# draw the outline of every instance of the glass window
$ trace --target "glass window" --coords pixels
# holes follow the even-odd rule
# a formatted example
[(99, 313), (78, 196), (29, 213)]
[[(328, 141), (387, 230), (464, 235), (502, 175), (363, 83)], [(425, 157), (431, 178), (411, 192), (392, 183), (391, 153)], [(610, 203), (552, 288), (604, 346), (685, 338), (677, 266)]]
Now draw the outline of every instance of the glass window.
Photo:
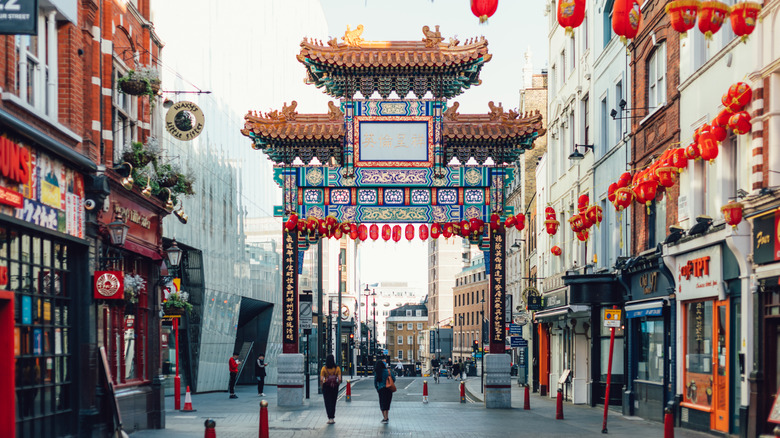
[(664, 41), (657, 47), (650, 59), (647, 66), (648, 88), (648, 104), (650, 113), (654, 109), (658, 107), (666, 101), (666, 45)]
[(712, 329), (713, 301), (700, 301), (687, 304), (685, 314), (686, 319), (685, 332), (685, 360), (684, 367), (685, 371), (684, 386), (684, 401), (707, 407), (711, 406), (712, 392)]
[(612, 28), (611, 24), (613, 8), (614, 0), (607, 0), (604, 7), (603, 11), (603, 46), (606, 47), (609, 42), (612, 38)]
[(413, 323), (408, 323), (407, 326), (407, 330), (413, 330)]
[(417, 330), (422, 330), (423, 328), (423, 323), (417, 323)]
[(403, 345), (403, 336), (397, 336), (397, 345)]
[(403, 323), (397, 323), (397, 330), (403, 330)]
[(397, 358), (400, 360), (404, 359), (403, 358), (403, 350), (398, 350), (397, 353)]
[(649, 318), (645, 321), (639, 322), (638, 346), (638, 362), (636, 378), (642, 380), (663, 383), (664, 361), (664, 353), (663, 318)]
[[(116, 164), (123, 161), (121, 157), (123, 148), (127, 147), (138, 138), (138, 116), (137, 112), (138, 98), (124, 93), (118, 90), (117, 86), (112, 87), (113, 129), (114, 154), (113, 159)], [(115, 67), (113, 74), (114, 83), (116, 83), (118, 78), (126, 72), (119, 70)]]
[(410, 345), (412, 345), (414, 341), (413, 340), (413, 336), (407, 336), (407, 343)]
[(16, 61), (16, 92), (18, 97), (37, 110), (53, 118), (57, 118), (56, 107), (49, 107), (56, 104), (57, 87), (53, 89), (54, 96), (50, 96), (48, 84), (49, 75), (52, 68), (57, 69), (57, 65), (52, 65), (56, 60), (48, 60), (47, 51), (50, 46), (57, 47), (57, 32), (51, 35), (47, 34), (48, 29), (45, 18), (39, 11), (38, 20), (38, 35), (15, 35)]

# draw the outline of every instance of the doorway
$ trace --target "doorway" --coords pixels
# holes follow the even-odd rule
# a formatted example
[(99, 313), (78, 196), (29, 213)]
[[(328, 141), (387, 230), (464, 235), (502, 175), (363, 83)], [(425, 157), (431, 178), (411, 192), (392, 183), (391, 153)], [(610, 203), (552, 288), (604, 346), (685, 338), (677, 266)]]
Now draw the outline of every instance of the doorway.
[[(0, 291), (0, 399), (5, 400), (15, 400), (15, 360), (14, 356), (19, 354), (18, 349), (19, 337), (15, 335), (14, 322), (14, 293), (9, 291)], [(9, 436), (15, 436), (15, 418), (16, 414), (15, 409), (15, 403), (8, 403), (4, 409), (0, 410), (0, 430), (6, 431)]]
[(729, 431), (729, 384), (730, 372), (729, 359), (730, 355), (729, 340), (730, 325), (729, 324), (729, 305), (728, 301), (718, 301), (715, 305), (715, 311), (713, 327), (714, 331), (713, 337), (716, 342), (716, 346), (713, 359), (714, 381), (712, 386), (714, 415), (713, 415), (711, 428), (726, 433)]

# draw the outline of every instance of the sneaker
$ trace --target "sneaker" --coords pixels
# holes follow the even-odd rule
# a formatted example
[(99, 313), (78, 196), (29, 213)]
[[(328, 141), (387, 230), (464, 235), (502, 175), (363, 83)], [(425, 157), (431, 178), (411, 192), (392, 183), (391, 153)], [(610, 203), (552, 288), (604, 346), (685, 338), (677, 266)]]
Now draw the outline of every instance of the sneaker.
[(388, 420), (386, 419), (382, 419), (380, 423), (383, 424), (387, 424), (388, 422)]
[(260, 395), (259, 393), (259, 396), (264, 397), (266, 396), (265, 393), (261, 393)]
[(232, 399), (236, 399), (239, 397), (235, 394), (231, 394), (229, 398)]

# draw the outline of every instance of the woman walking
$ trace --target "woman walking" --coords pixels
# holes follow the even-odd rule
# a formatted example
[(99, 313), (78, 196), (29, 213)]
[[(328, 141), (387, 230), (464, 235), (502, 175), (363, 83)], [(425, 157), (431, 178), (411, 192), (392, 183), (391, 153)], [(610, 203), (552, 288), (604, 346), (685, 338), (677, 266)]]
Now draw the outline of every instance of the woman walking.
[(374, 370), (375, 381), (374, 383), (378, 393), (380, 407), (383, 417), (381, 421), (382, 424), (387, 424), (389, 420), (388, 416), (393, 393), (395, 389), (394, 383), (396, 379), (392, 371), (388, 366), (385, 359), (376, 362)]
[(328, 419), (327, 424), (331, 424), (335, 423), (335, 410), (339, 388), (342, 378), (341, 369), (336, 365), (334, 356), (331, 354), (326, 357), (326, 363), (322, 368), (320, 372), (320, 380), (322, 387), (322, 392), (327, 415)]

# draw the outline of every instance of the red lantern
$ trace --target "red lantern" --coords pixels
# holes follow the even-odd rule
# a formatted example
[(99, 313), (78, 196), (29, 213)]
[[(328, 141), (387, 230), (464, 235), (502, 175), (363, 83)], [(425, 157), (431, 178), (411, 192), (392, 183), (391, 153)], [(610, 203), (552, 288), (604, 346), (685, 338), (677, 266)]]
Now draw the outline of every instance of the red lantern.
[(390, 240), (392, 232), (391, 228), (388, 224), (384, 224), (382, 228), (382, 239), (386, 242)]
[(736, 229), (738, 224), (741, 222), (743, 215), (743, 205), (740, 203), (732, 200), (721, 208), (721, 210), (724, 216), (726, 223)]
[(421, 224), (419, 228), (419, 236), (422, 241), (424, 241), (428, 239), (429, 233), (428, 226), (425, 224)]
[(596, 205), (593, 205), (587, 210), (586, 215), (589, 221), (594, 224), (600, 224), (603, 219), (603, 211), (601, 207)]
[(471, 10), (473, 14), (479, 18), (480, 24), (487, 22), (488, 18), (492, 16), (497, 10), (498, 0), (471, 0)]
[(634, 192), (628, 187), (619, 187), (615, 192), (615, 200), (613, 204), (618, 212), (628, 207), (632, 201), (634, 197)]
[[(710, 131), (714, 138), (717, 142), (721, 142), (727, 138), (727, 131), (724, 126), (716, 125), (712, 125), (711, 129)], [(715, 119), (712, 121), (714, 122), (717, 120)]]
[(556, 256), (560, 256), (562, 253), (562, 252), (561, 248), (556, 245), (551, 248), (551, 253)]
[(659, 184), (667, 188), (671, 187), (675, 184), (674, 175), (678, 173), (678, 168), (674, 167), (660, 167), (654, 171), (658, 179)]
[(685, 152), (685, 148), (677, 148), (672, 151), (670, 161), (672, 166), (677, 168), (681, 173), (683, 169), (687, 168), (687, 163), (688, 159)]
[(355, 240), (359, 238), (358, 226), (354, 226), (353, 228), (352, 226), (350, 233), (349, 232), (349, 237), (353, 240)]
[(364, 224), (360, 224), (358, 227), (358, 237), (361, 241), (365, 241), (368, 237), (368, 229)]
[(727, 4), (717, 1), (706, 1), (701, 3), (701, 7), (698, 16), (698, 25), (699, 29), (704, 35), (706, 40), (711, 40), (713, 34), (717, 33), (721, 27), (725, 19), (729, 12), (729, 7)]
[(719, 152), (717, 143), (713, 134), (709, 132), (700, 135), (698, 144), (701, 157), (704, 160), (712, 162), (717, 157)]
[(525, 227), (525, 219), (526, 219), (524, 214), (518, 214), (516, 217), (516, 221), (515, 228), (520, 231), (522, 231)]
[(551, 236), (556, 234), (560, 223), (555, 218), (555, 210), (551, 207), (547, 207), (546, 212), (547, 210), (547, 218), (544, 223), (547, 233)]
[(469, 235), (471, 231), (470, 225), (469, 221), (463, 220), (459, 223), (459, 231), (461, 236), (465, 238), (467, 238)]
[(393, 241), (397, 243), (401, 239), (401, 235), (402, 233), (400, 225), (394, 225), (392, 229), (392, 237)]
[(586, 194), (584, 194), (579, 196), (578, 201), (578, 209), (580, 213), (583, 213), (587, 209), (589, 202), (589, 196)]
[(658, 183), (659, 182), (655, 180), (647, 177), (640, 181), (635, 190), (637, 194), (637, 202), (644, 203), (649, 207), (654, 200), (655, 199)]
[(728, 122), (730, 118), (734, 113), (727, 108), (724, 108), (716, 117), (713, 121), (713, 125), (717, 124), (717, 125), (725, 127), (728, 126)]
[(556, 213), (553, 207), (549, 207), (549, 206), (545, 208), (546, 219), (556, 219)]
[(666, 5), (666, 13), (670, 16), (672, 28), (676, 31), (682, 34), (681, 37), (685, 35), (687, 31), (694, 27), (696, 23), (696, 17), (701, 3), (697, 0), (677, 0), (671, 2)]
[(617, 187), (620, 188), (628, 187), (632, 180), (632, 175), (628, 172), (624, 172), (620, 177), (617, 184)]
[(501, 226), (501, 217), (500, 215), (496, 213), (492, 213), (490, 219), (490, 226), (491, 230), (498, 230)]
[(335, 228), (331, 237), (336, 239), (339, 240), (343, 237), (343, 233), (341, 227), (336, 227), (338, 228)]
[(615, 34), (620, 36), (623, 43), (626, 44), (628, 40), (632, 39), (638, 34), (638, 29), (641, 23), (641, 6), (638, 0), (615, 0), (613, 5), (612, 28)]
[(287, 221), (286, 221), (284, 226), (287, 231), (293, 231), (297, 226), (298, 222), (298, 218), (297, 214), (291, 214)]
[(584, 19), (586, 6), (585, 0), (559, 0), (557, 11), (557, 20), (560, 25), (565, 28), (565, 35), (573, 35), (573, 28), (579, 27), (582, 23)]
[(406, 241), (410, 241), (414, 238), (415, 232), (414, 226), (411, 224), (407, 224), (405, 228), (405, 238), (408, 240)]
[(454, 231), (454, 227), (452, 223), (445, 223), (443, 227), (442, 233), (445, 238), (447, 239), (451, 237), (453, 235)]
[(736, 35), (741, 37), (741, 38), (744, 43), (755, 28), (759, 13), (762, 7), (760, 4), (751, 2), (740, 2), (731, 7), (730, 15), (731, 25), (733, 30)]
[(735, 112), (743, 109), (747, 105), (749, 104), (752, 99), (752, 90), (749, 85), (743, 82), (739, 82), (730, 86), (727, 96), (734, 105), (729, 107)]
[(752, 124), (750, 115), (744, 111), (740, 111), (731, 116), (729, 120), (729, 126), (736, 134), (741, 135), (747, 134), (751, 130)]
[(510, 228), (515, 227), (516, 223), (516, 218), (515, 216), (510, 214), (511, 215), (508, 215), (505, 221), (505, 227), (509, 229)]
[(442, 233), (441, 225), (438, 223), (433, 223), (431, 226), (431, 238), (435, 239), (439, 239), (438, 238)]
[(589, 235), (589, 231), (586, 229), (576, 233), (577, 239), (583, 242), (588, 240)]
[(690, 160), (694, 160), (700, 158), (700, 152), (696, 143), (692, 143), (685, 148), (685, 153), (686, 157)]
[(378, 239), (379, 235), (379, 229), (377, 225), (376, 224), (372, 224), (369, 229), (369, 235), (371, 239), (375, 241)]
[(585, 228), (585, 226), (583, 222), (583, 219), (581, 215), (578, 214), (573, 216), (569, 219), (570, 226), (573, 232), (577, 233)]
[(611, 183), (608, 188), (608, 199), (610, 203), (614, 203), (615, 197), (615, 192), (618, 187), (617, 183)]

